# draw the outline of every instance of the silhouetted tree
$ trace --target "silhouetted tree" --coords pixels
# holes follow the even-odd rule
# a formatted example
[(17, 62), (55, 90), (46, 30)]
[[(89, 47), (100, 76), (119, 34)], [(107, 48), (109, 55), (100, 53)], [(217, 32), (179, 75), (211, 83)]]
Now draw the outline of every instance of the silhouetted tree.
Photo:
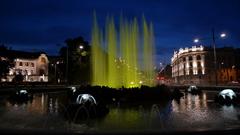
[(13, 79), (13, 82), (18, 83), (19, 83), (23, 82), (24, 78), (24, 77), (20, 72), (18, 75), (17, 73)]
[(0, 45), (0, 83), (2, 79), (2, 78), (6, 78), (6, 77), (9, 72), (10, 68), (14, 66), (13, 61), (13, 59), (9, 57), (3, 56), (1, 56), (1, 52), (6, 52), (8, 50), (6, 46), (4, 45)]
[(66, 72), (67, 56), (68, 58), (68, 82), (71, 83), (85, 84), (89, 82), (90, 80), (90, 47), (87, 41), (85, 41), (82, 37), (78, 37), (76, 38), (64, 40), (67, 46), (60, 49), (60, 55), (64, 61), (64, 63), (59, 65), (59, 67), (65, 74), (66, 77)]

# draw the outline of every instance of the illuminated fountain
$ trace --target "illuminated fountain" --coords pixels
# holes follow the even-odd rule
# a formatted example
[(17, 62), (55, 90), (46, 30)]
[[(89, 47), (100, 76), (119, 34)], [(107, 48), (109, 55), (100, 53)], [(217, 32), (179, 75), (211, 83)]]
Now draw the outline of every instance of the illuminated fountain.
[(114, 88), (126, 87), (127, 88), (136, 87), (140, 87), (141, 85), (154, 86), (154, 70), (153, 65), (154, 57), (153, 26), (147, 23), (143, 16), (142, 22), (141, 29), (136, 18), (131, 21), (126, 21), (128, 20), (120, 18), (120, 23), (119, 30), (117, 30), (114, 21), (113, 17), (107, 19), (105, 27), (105, 34), (101, 31), (99, 27), (97, 22), (96, 15), (94, 15), (94, 21), (92, 33), (92, 48), (91, 52), (92, 58), (91, 57), (92, 71), (92, 80), (91, 84), (95, 86), (106, 86)]

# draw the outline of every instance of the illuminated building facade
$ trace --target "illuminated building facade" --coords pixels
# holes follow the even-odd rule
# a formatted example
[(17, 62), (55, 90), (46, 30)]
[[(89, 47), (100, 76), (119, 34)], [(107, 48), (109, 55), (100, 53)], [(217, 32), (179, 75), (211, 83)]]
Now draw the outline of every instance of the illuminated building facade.
[(235, 49), (230, 47), (217, 48), (216, 50), (217, 58), (217, 63), (216, 68), (215, 70), (214, 64), (214, 60), (213, 49), (211, 48), (201, 46), (197, 47), (198, 46), (194, 46), (190, 48), (180, 48), (179, 51), (175, 51), (173, 56), (171, 60), (172, 68), (172, 78), (174, 79), (174, 83), (181, 84), (216, 84), (215, 73), (217, 74), (217, 83), (220, 84), (225, 84), (234, 81), (239, 82), (240, 77), (239, 72), (239, 49)]
[(173, 56), (171, 60), (172, 62), (172, 77), (174, 78), (174, 82), (176, 83), (185, 84), (193, 83), (197, 84), (202, 82), (202, 78), (205, 78), (206, 74), (205, 59), (206, 55), (206, 51), (205, 51), (203, 46), (198, 47), (194, 46), (191, 48), (180, 48), (179, 51), (175, 51)]
[(23, 81), (26, 82), (48, 82), (48, 63), (49, 63), (47, 55), (44, 53), (34, 53), (19, 51), (12, 50), (8, 50), (4, 52), (1, 52), (1, 57), (5, 57), (7, 59), (11, 57), (12, 60), (13, 58), (13, 62), (14, 66), (11, 68), (10, 69), (8, 74), (6, 78), (5, 78), (1, 80), (7, 82), (11, 82), (13, 81), (15, 76), (20, 74), (23, 75)]
[(240, 48), (236, 49), (235, 49), (231, 47), (225, 47), (223, 48), (217, 48), (217, 61), (218, 61), (217, 65), (218, 69), (217, 72), (217, 76), (219, 84), (232, 84), (238, 82), (239, 84), (240, 80)]

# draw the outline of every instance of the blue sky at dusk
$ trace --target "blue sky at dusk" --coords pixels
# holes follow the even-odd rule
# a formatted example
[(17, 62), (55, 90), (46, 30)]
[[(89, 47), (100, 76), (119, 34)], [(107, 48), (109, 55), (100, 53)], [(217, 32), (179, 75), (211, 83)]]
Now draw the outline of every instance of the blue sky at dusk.
[(53, 55), (57, 55), (58, 51), (61, 46), (56, 44), (64, 44), (65, 39), (81, 36), (90, 42), (91, 38), (92, 14), (95, 9), (100, 24), (104, 24), (107, 15), (114, 15), (117, 19), (121, 13), (128, 18), (136, 17), (140, 20), (143, 13), (147, 20), (153, 22), (154, 26), (157, 57), (158, 62), (170, 63), (170, 57), (172, 56), (173, 50), (182, 47), (189, 47), (193, 45), (192, 40), (197, 37), (202, 38), (207, 38), (201, 43), (208, 45), (212, 42), (208, 37), (211, 37), (211, 30), (214, 26), (217, 34), (221, 32), (226, 32), (228, 36), (225, 40), (217, 40), (217, 46), (230, 46), (239, 47), (240, 43), (240, 0), (117, 0), (37, 0), (0, 0), (0, 43), (4, 43), (10, 46), (14, 49), (33, 51), (41, 50)]

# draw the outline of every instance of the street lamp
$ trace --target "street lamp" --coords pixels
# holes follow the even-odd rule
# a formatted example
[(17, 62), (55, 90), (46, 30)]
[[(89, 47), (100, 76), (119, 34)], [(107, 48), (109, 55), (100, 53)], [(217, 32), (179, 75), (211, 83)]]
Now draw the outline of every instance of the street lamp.
[(84, 46), (82, 45), (79, 46), (80, 52), (80, 65), (82, 62), (82, 51), (84, 48)]
[(194, 38), (194, 43), (198, 43), (199, 41), (200, 40), (196, 38), (195, 40)]
[(58, 60), (55, 64), (55, 80), (57, 84), (57, 66), (59, 63), (59, 62)]
[(67, 54), (66, 63), (66, 85), (68, 85), (68, 65), (69, 61), (68, 63), (69, 59), (68, 61), (69, 57), (68, 59), (69, 52), (69, 48), (67, 44), (67, 48), (66, 46), (67, 50)]
[[(213, 49), (214, 53), (213, 51), (214, 55), (214, 65), (215, 79), (215, 84), (217, 87), (218, 82), (217, 77), (217, 65), (216, 50), (216, 46), (215, 37), (216, 39), (215, 34), (215, 30), (213, 27), (212, 32), (212, 41)], [(226, 33), (221, 33), (219, 37), (221, 38), (225, 38), (227, 36)], [(201, 41), (198, 39), (194, 39), (194, 43), (197, 43)]]
[[(67, 58), (66, 63), (66, 82), (68, 85), (68, 76), (69, 62), (69, 46), (67, 45), (66, 49), (67, 47), (67, 57), (66, 60)], [(84, 48), (84, 46), (83, 45), (79, 45), (78, 49), (79, 48), (81, 50), (85, 49)], [(81, 56), (80, 58), (80, 63), (81, 61)]]
[(221, 33), (220, 37), (223, 38), (227, 37), (226, 36), (226, 34), (225, 33)]
[(84, 47), (85, 46), (81, 45), (79, 47), (80, 50), (84, 49)]
[[(213, 27), (212, 32), (212, 39), (213, 43), (214, 55), (214, 63), (215, 77), (215, 85), (217, 86), (218, 85), (217, 70), (217, 63), (216, 50), (215, 35), (215, 30)], [(225, 38), (226, 36), (226, 34), (225, 33), (221, 33), (220, 36), (220, 38)]]

